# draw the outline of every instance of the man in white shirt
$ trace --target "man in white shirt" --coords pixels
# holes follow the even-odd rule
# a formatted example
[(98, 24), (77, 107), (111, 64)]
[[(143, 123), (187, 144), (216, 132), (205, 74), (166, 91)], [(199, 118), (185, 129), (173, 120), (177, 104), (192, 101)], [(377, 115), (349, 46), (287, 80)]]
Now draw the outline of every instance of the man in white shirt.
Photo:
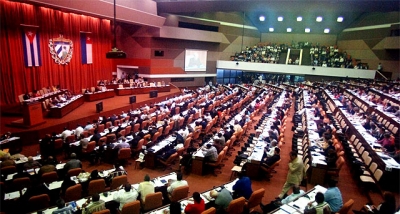
[(141, 201), (144, 202), (145, 202), (145, 198), (147, 194), (153, 193), (155, 192), (155, 188), (153, 183), (150, 180), (150, 179), (149, 175), (146, 174), (144, 178), (144, 181), (139, 184), (138, 191), (140, 193)]
[(204, 117), (207, 121), (208, 122), (210, 122), (212, 119), (211, 115), (209, 114), (211, 113), (207, 113)]
[(235, 124), (234, 127), (235, 133), (240, 133), (242, 130), (242, 128), (237, 120), (235, 120)]
[(73, 132), (69, 130), (65, 127), (63, 132), (61, 134), (61, 138), (64, 140), (69, 136), (73, 134)]
[(172, 194), (173, 190), (177, 188), (177, 187), (184, 186), (188, 186), (188, 185), (187, 181), (183, 180), (182, 179), (182, 174), (178, 172), (177, 175), (177, 180), (175, 181), (170, 181), (168, 182), (168, 186), (167, 190), (169, 194)]
[(185, 141), (187, 137), (189, 134), (189, 132), (186, 126), (185, 128), (178, 131), (178, 135), (179, 133), (183, 138)]
[(81, 136), (81, 134), (84, 130), (82, 126), (80, 125), (79, 124), (75, 130), (75, 135), (79, 137)]
[(213, 146), (211, 144), (207, 144), (205, 149), (204, 147), (203, 150), (203, 154), (206, 160), (206, 161), (210, 161), (213, 162), (217, 161), (218, 155), (217, 149)]
[(120, 203), (119, 208), (119, 210), (122, 210), (122, 208), (125, 204), (136, 200), (138, 196), (138, 194), (136, 190), (132, 190), (132, 188), (131, 184), (127, 183), (128, 184), (125, 184), (123, 188), (121, 187), (119, 191), (113, 195), (113, 200)]

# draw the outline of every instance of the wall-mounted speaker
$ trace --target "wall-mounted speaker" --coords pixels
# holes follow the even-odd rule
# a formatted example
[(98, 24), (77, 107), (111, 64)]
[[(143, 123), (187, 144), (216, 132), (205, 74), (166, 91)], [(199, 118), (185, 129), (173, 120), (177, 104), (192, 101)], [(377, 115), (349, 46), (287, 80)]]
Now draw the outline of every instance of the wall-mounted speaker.
[(136, 103), (136, 96), (130, 96), (129, 99), (129, 103), (131, 104)]
[(152, 90), (154, 91), (150, 91), (149, 94), (150, 98), (153, 98), (158, 97), (158, 91), (156, 90)]

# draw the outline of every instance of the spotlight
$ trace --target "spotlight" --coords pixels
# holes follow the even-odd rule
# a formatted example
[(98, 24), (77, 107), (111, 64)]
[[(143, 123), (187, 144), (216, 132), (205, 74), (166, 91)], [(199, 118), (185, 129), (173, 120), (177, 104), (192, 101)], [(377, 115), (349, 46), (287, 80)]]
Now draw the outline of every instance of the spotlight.
[(276, 19), (281, 22), (282, 20), (283, 22), (283, 17), (281, 16), (280, 16)]
[(263, 21), (261, 22), (265, 21), (265, 16), (259, 16), (259, 21)]
[(343, 22), (343, 17), (338, 17), (337, 20), (337, 22)]
[(292, 32), (292, 28), (287, 28), (287, 32)]
[(324, 33), (329, 33), (330, 31), (329, 27), (328, 29), (327, 27), (325, 30), (324, 28)]
[(269, 32), (274, 32), (274, 28), (270, 27), (269, 30)]
[(310, 28), (305, 28), (305, 33), (310, 33)]
[(300, 15), (298, 18), (297, 16), (297, 21), (300, 22), (302, 21), (302, 17)]
[(319, 15), (316, 19), (317, 22), (322, 22), (323, 18), (320, 16)]

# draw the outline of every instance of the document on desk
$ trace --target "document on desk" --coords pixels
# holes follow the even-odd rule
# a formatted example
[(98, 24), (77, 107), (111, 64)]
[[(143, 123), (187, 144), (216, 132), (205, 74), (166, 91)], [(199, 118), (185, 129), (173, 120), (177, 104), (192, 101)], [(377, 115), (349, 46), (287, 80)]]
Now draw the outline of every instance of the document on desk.
[(301, 197), (294, 201), (289, 203), (289, 205), (294, 207), (301, 211), (302, 211), (306, 208), (307, 204), (311, 201), (310, 199), (304, 196)]
[(6, 193), (5, 196), (4, 200), (11, 200), (17, 198), (21, 197), (20, 196), (20, 192), (19, 191), (15, 191), (15, 192)]
[(65, 164), (67, 163), (60, 163), (62, 164), (57, 164), (56, 167), (57, 170), (63, 169)]
[(286, 213), (293, 214), (299, 214), (301, 213), (292, 207), (286, 204), (285, 204), (281, 206), (279, 210), (280, 211), (275, 212), (275, 214), (281, 214), (279, 213), (286, 214)]
[(50, 183), (48, 187), (49, 190), (53, 190), (56, 189), (61, 188), (63, 181), (57, 181)]

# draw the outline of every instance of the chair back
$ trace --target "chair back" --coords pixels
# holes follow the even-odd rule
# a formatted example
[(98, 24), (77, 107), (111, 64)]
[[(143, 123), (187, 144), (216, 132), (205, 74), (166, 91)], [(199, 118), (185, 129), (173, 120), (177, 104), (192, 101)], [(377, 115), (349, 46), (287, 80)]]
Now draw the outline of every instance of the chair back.
[(189, 190), (189, 186), (181, 186), (176, 188), (172, 191), (170, 199), (171, 202), (176, 202), (184, 198), (188, 197)]
[(216, 209), (213, 207), (210, 208), (202, 212), (201, 214), (216, 214)]
[(138, 200), (134, 201), (127, 203), (122, 207), (121, 214), (140, 214), (140, 209), (141, 207), (140, 202), (141, 201)]
[(109, 209), (105, 209), (100, 211), (94, 212), (91, 214), (110, 214), (110, 210)]
[(103, 124), (99, 124), (97, 128), (98, 129), (98, 133), (102, 133), (104, 130), (105, 129), (105, 125)]
[(131, 158), (131, 148), (122, 148), (119, 150), (118, 159), (121, 160), (127, 159)]
[(126, 126), (125, 131), (125, 135), (126, 135), (130, 134), (132, 127), (130, 126)]
[(343, 206), (339, 211), (338, 213), (341, 214), (348, 214), (348, 213), (353, 205), (354, 204), (354, 200), (353, 199), (349, 199)]
[(77, 184), (75, 185), (70, 187), (66, 189), (65, 196), (65, 202), (75, 201), (80, 199), (81, 197), (82, 199), (82, 188), (81, 184)]
[(40, 210), (49, 207), (50, 198), (49, 197), (47, 194), (40, 194), (42, 195), (38, 195), (30, 197), (28, 202), (29, 210), (31, 211)]
[(101, 146), (106, 144), (107, 140), (107, 138), (108, 137), (104, 136), (100, 138), (98, 142), (97, 146)]
[(58, 180), (58, 175), (56, 171), (51, 171), (53, 172), (49, 172), (42, 174), (41, 179), (41, 181), (47, 184), (51, 183)]
[(69, 135), (71, 136), (67, 136), (65, 141), (67, 142), (65, 143), (71, 144), (69, 143), (74, 143), (76, 140), (76, 136), (74, 135)]
[(253, 192), (248, 201), (246, 204), (246, 206), (249, 210), (257, 206), (261, 203), (262, 199), (263, 198), (265, 193), (265, 191), (264, 187)]
[(152, 210), (154, 209), (162, 206), (162, 193), (160, 192), (154, 192), (156, 193), (151, 193), (146, 195), (145, 200), (145, 202), (143, 206), (143, 210), (146, 211)]
[(82, 152), (87, 154), (93, 152), (96, 146), (96, 142), (94, 141), (92, 141), (88, 143), (87, 148)]
[(19, 178), (13, 179), (13, 186), (15, 190), (22, 190), (23, 188), (27, 188), (31, 186), (31, 181), (29, 177), (21, 177), (23, 178)]
[(98, 180), (93, 180), (89, 182), (88, 191), (88, 195), (91, 196), (96, 193), (98, 193), (105, 192), (105, 188), (106, 184), (104, 179), (96, 179)]
[(122, 175), (120, 176), (114, 177), (111, 182), (110, 189), (111, 190), (117, 189), (120, 186), (127, 183), (128, 179), (127, 181), (127, 175)]
[(59, 149), (63, 148), (63, 140), (61, 139), (56, 139), (54, 142), (54, 148), (55, 150), (59, 150)]
[(139, 131), (140, 125), (139, 123), (138, 123), (134, 125), (133, 131), (135, 134)]
[(9, 174), (12, 174), (17, 172), (16, 166), (7, 166), (3, 167), (0, 169), (1, 173), (2, 174), (6, 176)]
[(68, 174), (69, 177), (76, 176), (78, 176), (82, 171), (82, 169), (80, 168), (76, 168), (68, 170), (67, 174)]
[(153, 142), (157, 142), (158, 138), (161, 134), (157, 131), (153, 136), (152, 141)]
[(232, 214), (239, 214), (243, 213), (245, 201), (246, 201), (244, 197), (240, 197), (240, 198), (235, 199), (231, 201), (227, 209), (226, 208), (227, 213)]
[(116, 142), (116, 135), (114, 134), (108, 134), (107, 137), (107, 144), (108, 142), (113, 143), (115, 140)]

